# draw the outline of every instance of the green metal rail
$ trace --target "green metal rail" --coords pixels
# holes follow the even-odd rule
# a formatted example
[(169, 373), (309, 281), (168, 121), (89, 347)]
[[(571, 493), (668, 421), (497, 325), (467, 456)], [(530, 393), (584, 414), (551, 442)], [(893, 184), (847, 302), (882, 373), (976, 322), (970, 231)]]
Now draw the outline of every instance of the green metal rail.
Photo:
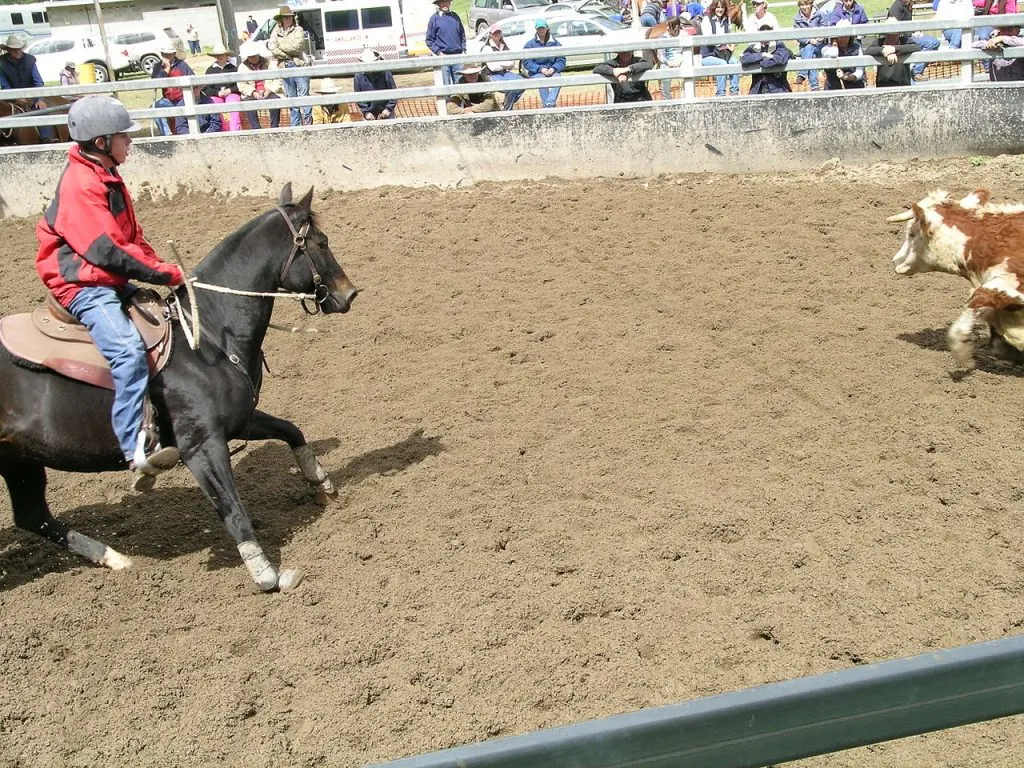
[(1024, 713), (1024, 635), (772, 684), (716, 696), (442, 751), (382, 764), (388, 768), (727, 768), (754, 768), (953, 727)]

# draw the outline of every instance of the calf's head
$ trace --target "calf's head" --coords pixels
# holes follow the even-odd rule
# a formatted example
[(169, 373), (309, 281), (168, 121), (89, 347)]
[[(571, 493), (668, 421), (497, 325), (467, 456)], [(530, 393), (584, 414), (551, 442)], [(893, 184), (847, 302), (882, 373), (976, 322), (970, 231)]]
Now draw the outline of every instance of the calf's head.
[(991, 195), (987, 190), (978, 189), (957, 203), (944, 191), (933, 192), (907, 210), (888, 218), (889, 223), (907, 222), (903, 244), (892, 260), (896, 274), (911, 276), (923, 272), (939, 271), (954, 274), (963, 274), (966, 258), (969, 233), (965, 231), (964, 224), (975, 219), (979, 210), (985, 207)]

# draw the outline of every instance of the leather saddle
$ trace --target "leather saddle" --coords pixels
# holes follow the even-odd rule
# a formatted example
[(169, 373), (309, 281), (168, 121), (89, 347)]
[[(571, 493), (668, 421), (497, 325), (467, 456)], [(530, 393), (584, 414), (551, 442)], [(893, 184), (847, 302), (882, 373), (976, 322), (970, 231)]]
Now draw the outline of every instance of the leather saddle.
[[(34, 311), (0, 318), (0, 343), (15, 357), (51, 370), (66, 377), (95, 386), (113, 390), (114, 386), (109, 366), (83, 325), (49, 294)], [(140, 290), (131, 296), (128, 311), (145, 344), (151, 378), (159, 373), (169, 360), (172, 348), (170, 314), (167, 304), (154, 291)]]

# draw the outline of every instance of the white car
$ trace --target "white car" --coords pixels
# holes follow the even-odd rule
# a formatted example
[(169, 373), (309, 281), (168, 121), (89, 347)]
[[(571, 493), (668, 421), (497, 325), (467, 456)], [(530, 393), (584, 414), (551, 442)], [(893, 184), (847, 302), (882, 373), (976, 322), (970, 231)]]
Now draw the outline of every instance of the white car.
[(112, 47), (124, 52), (131, 59), (138, 62), (139, 69), (147, 74), (151, 73), (154, 67), (162, 61), (160, 49), (169, 43), (177, 50), (180, 58), (184, 58), (187, 53), (186, 44), (172, 27), (122, 27), (117, 33), (108, 36), (108, 44)]
[[(38, 70), (44, 82), (48, 84), (59, 83), (59, 74), (68, 61), (74, 61), (76, 65), (91, 64), (95, 67), (97, 82), (106, 82), (116, 79), (116, 74), (112, 77), (105, 62), (103, 48), (97, 40), (90, 37), (72, 38), (63, 38), (55, 36), (31, 44), (25, 49), (26, 53), (35, 57)], [(125, 51), (110, 46), (111, 63), (115, 73), (128, 72), (137, 67)]]
[[(572, 12), (554, 14), (517, 15), (501, 20), (495, 25), (502, 30), (504, 40), (511, 50), (524, 49), (526, 43), (536, 35), (535, 22), (537, 18), (545, 18), (549, 25), (551, 34), (564, 48), (635, 42), (639, 45), (643, 36), (626, 25), (602, 17), (590, 16)], [(593, 54), (572, 56), (570, 51), (566, 51), (567, 67), (587, 67), (608, 60), (612, 54)], [(477, 40), (478, 48), (483, 45), (489, 32), (485, 31)]]

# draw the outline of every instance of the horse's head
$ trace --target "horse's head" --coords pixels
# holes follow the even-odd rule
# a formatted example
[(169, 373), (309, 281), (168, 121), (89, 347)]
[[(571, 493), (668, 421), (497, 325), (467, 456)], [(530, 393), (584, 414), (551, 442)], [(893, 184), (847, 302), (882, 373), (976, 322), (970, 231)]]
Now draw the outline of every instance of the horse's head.
[(290, 183), (283, 188), (279, 198), (279, 209), (293, 235), (293, 250), (281, 270), (280, 286), (289, 291), (314, 294), (316, 307), (312, 312), (321, 311), (326, 313), (347, 312), (358, 292), (348, 278), (329, 247), (328, 238), (317, 226), (311, 207), (313, 192), (312, 187), (300, 201), (293, 203)]

